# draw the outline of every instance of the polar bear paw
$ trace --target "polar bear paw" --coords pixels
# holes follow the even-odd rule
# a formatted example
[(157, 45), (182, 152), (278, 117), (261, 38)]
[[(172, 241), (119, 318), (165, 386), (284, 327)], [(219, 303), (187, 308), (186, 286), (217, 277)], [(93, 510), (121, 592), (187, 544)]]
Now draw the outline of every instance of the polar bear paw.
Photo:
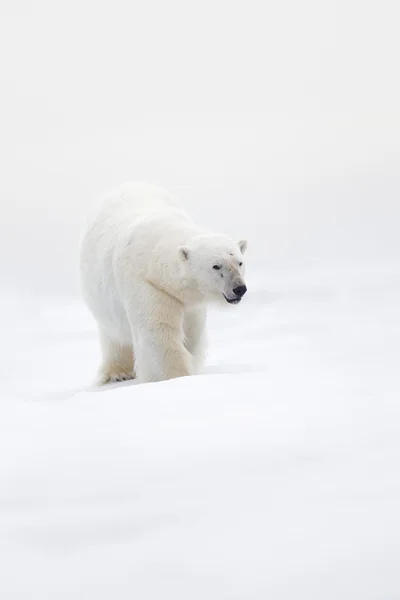
[(104, 385), (108, 383), (113, 383), (125, 381), (129, 380), (134, 379), (134, 374), (131, 372), (120, 370), (100, 370), (97, 375), (94, 384), (96, 386), (100, 386)]

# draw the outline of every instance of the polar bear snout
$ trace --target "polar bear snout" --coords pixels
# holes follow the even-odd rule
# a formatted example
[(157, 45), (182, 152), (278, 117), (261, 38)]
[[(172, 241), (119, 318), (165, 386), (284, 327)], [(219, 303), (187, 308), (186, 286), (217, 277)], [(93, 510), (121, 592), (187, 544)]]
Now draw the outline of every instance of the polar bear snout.
[(241, 298), (247, 292), (247, 288), (246, 285), (239, 285), (233, 289), (233, 292), (236, 296)]
[(243, 284), (233, 288), (232, 291), (228, 295), (224, 293), (224, 297), (227, 302), (231, 304), (238, 304), (242, 299), (242, 298), (247, 291), (247, 288), (245, 284)]

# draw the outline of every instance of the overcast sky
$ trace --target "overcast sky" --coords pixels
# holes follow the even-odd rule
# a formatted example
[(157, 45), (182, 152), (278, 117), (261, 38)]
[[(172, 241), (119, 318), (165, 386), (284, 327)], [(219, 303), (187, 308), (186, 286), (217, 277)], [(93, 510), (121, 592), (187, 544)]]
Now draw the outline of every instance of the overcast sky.
[(270, 266), (335, 258), (365, 260), (399, 257), (400, 187), (399, 9), (396, 2), (295, 0), (268, 2), (113, 1), (75, 0), (63, 4), (40, 0), (34, 2), (2, 0), (0, 11), (1, 86), (0, 136), (1, 179), (0, 261), (5, 285), (66, 293), (76, 292), (76, 257), (79, 231), (88, 206), (107, 188), (130, 179), (160, 184), (178, 195), (201, 223), (249, 241), (249, 256)]

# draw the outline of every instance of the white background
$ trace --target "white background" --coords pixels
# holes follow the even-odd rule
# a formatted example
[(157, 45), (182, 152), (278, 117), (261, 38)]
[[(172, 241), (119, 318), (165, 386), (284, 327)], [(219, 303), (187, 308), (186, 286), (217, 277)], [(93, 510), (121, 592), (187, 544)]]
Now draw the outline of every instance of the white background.
[[(396, 600), (400, 598), (399, 445), (400, 273), (400, 167), (399, 9), (395, 1), (178, 2), (23, 2), (3, 0), (0, 6), (1, 85), (0, 90), (0, 232), (1, 308), (0, 387), (0, 593), (5, 600), (132, 600), (187, 599), (294, 600)], [(89, 205), (109, 187), (131, 179), (162, 185), (178, 196), (200, 223), (248, 241), (248, 293), (240, 307), (210, 315), (210, 353), (205, 373), (199, 377), (146, 386), (120, 385), (98, 392), (89, 386), (100, 356), (94, 324), (79, 297), (77, 267), (79, 234)]]

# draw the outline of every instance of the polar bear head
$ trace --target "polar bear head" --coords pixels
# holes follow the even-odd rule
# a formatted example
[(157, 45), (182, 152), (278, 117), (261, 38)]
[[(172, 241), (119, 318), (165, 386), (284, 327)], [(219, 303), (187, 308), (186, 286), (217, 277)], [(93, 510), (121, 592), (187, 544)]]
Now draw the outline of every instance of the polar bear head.
[(207, 300), (222, 300), (232, 304), (239, 303), (247, 290), (244, 278), (244, 263), (243, 256), (247, 247), (247, 241), (243, 240), (236, 242), (225, 236), (212, 234), (203, 234), (195, 236), (188, 245), (179, 247), (178, 254), (181, 264), (182, 274), (189, 287), (195, 288), (197, 292)]

